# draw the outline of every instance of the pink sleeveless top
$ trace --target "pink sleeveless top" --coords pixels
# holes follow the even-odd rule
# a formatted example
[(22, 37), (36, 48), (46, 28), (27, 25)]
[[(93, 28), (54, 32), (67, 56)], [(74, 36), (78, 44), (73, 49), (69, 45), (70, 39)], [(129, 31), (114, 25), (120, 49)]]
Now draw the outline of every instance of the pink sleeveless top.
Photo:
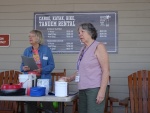
[[(100, 87), (102, 75), (102, 72), (101, 67), (97, 58), (94, 53), (95, 53), (95, 51), (99, 43), (100, 42), (95, 41), (86, 51), (85, 49), (85, 52), (83, 56), (81, 62), (80, 60), (79, 68), (78, 72), (80, 76), (80, 81), (78, 83), (78, 88), (79, 90), (84, 89), (93, 88)], [(81, 53), (80, 51), (79, 55), (80, 57), (80, 53)], [(82, 47), (81, 52), (83, 49)]]

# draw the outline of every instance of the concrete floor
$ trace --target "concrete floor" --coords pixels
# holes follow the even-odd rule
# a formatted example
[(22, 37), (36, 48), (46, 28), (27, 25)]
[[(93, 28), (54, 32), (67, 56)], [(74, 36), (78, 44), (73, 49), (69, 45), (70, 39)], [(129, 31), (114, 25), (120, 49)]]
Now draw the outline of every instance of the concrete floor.
[[(113, 113), (125, 113), (125, 111), (124, 107), (118, 106), (114, 107), (113, 108)], [(64, 113), (72, 113), (72, 105), (68, 105), (64, 107)], [(25, 113), (27, 113), (26, 108), (25, 106)], [(130, 109), (129, 112), (127, 113), (130, 113)], [(43, 113), (44, 113), (44, 112), (43, 111)]]
[[(72, 105), (68, 105), (64, 107), (64, 113), (72, 113)], [(26, 103), (25, 106), (25, 113), (27, 113)], [(44, 113), (43, 111), (42, 113)]]

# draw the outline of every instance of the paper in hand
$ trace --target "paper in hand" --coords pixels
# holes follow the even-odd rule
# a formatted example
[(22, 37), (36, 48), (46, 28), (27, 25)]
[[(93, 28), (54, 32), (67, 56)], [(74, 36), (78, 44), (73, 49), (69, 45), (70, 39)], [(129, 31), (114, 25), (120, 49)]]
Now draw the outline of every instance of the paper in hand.
[(31, 69), (29, 70), (33, 70), (38, 69), (38, 67), (33, 57), (31, 57), (21, 56), (22, 60), (22, 61), (24, 64), (24, 66), (27, 66)]

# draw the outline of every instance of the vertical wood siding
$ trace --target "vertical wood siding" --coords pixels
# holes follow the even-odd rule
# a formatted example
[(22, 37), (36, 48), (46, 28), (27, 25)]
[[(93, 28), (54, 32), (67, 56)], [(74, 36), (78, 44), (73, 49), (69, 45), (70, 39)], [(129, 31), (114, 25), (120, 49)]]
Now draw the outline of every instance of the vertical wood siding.
[[(10, 34), (11, 44), (10, 42), (10, 47), (0, 47), (0, 71), (12, 69), (19, 70), (21, 59), (20, 55), (22, 54), (24, 49), (29, 46), (28, 39), (28, 35), (29, 31), (33, 29), (33, 22), (34, 12), (43, 12), (66, 11), (66, 12), (70, 11), (75, 12), (84, 11), (88, 12), (93, 11), (118, 11), (118, 54), (109, 54), (110, 60), (110, 67), (111, 71), (110, 73), (112, 78), (111, 82), (110, 95), (117, 98), (122, 99), (128, 95), (127, 79), (127, 75), (135, 71), (142, 69), (150, 69), (150, 0), (87, 0), (41, 0), (23, 0), (25, 1), (19, 0), (0, 0), (0, 34)], [(54, 54), (54, 58), (56, 65), (55, 71), (62, 71), (65, 67), (67, 70), (67, 76), (73, 73), (76, 69), (76, 60), (77, 54)], [(77, 90), (76, 82), (72, 82), (70, 85), (70, 90)], [(115, 105), (118, 106), (118, 104)]]

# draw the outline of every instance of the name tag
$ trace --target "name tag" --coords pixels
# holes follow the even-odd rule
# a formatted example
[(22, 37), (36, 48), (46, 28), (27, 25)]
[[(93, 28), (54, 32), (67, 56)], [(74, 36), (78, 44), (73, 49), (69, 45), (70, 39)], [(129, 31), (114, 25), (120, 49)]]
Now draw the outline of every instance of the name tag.
[(79, 82), (79, 80), (80, 76), (76, 76), (75, 78), (75, 82)]
[(75, 82), (79, 82), (80, 80), (80, 76), (78, 72), (77, 73), (77, 74), (75, 78)]
[(43, 55), (43, 60), (48, 60), (48, 57), (44, 56)]

